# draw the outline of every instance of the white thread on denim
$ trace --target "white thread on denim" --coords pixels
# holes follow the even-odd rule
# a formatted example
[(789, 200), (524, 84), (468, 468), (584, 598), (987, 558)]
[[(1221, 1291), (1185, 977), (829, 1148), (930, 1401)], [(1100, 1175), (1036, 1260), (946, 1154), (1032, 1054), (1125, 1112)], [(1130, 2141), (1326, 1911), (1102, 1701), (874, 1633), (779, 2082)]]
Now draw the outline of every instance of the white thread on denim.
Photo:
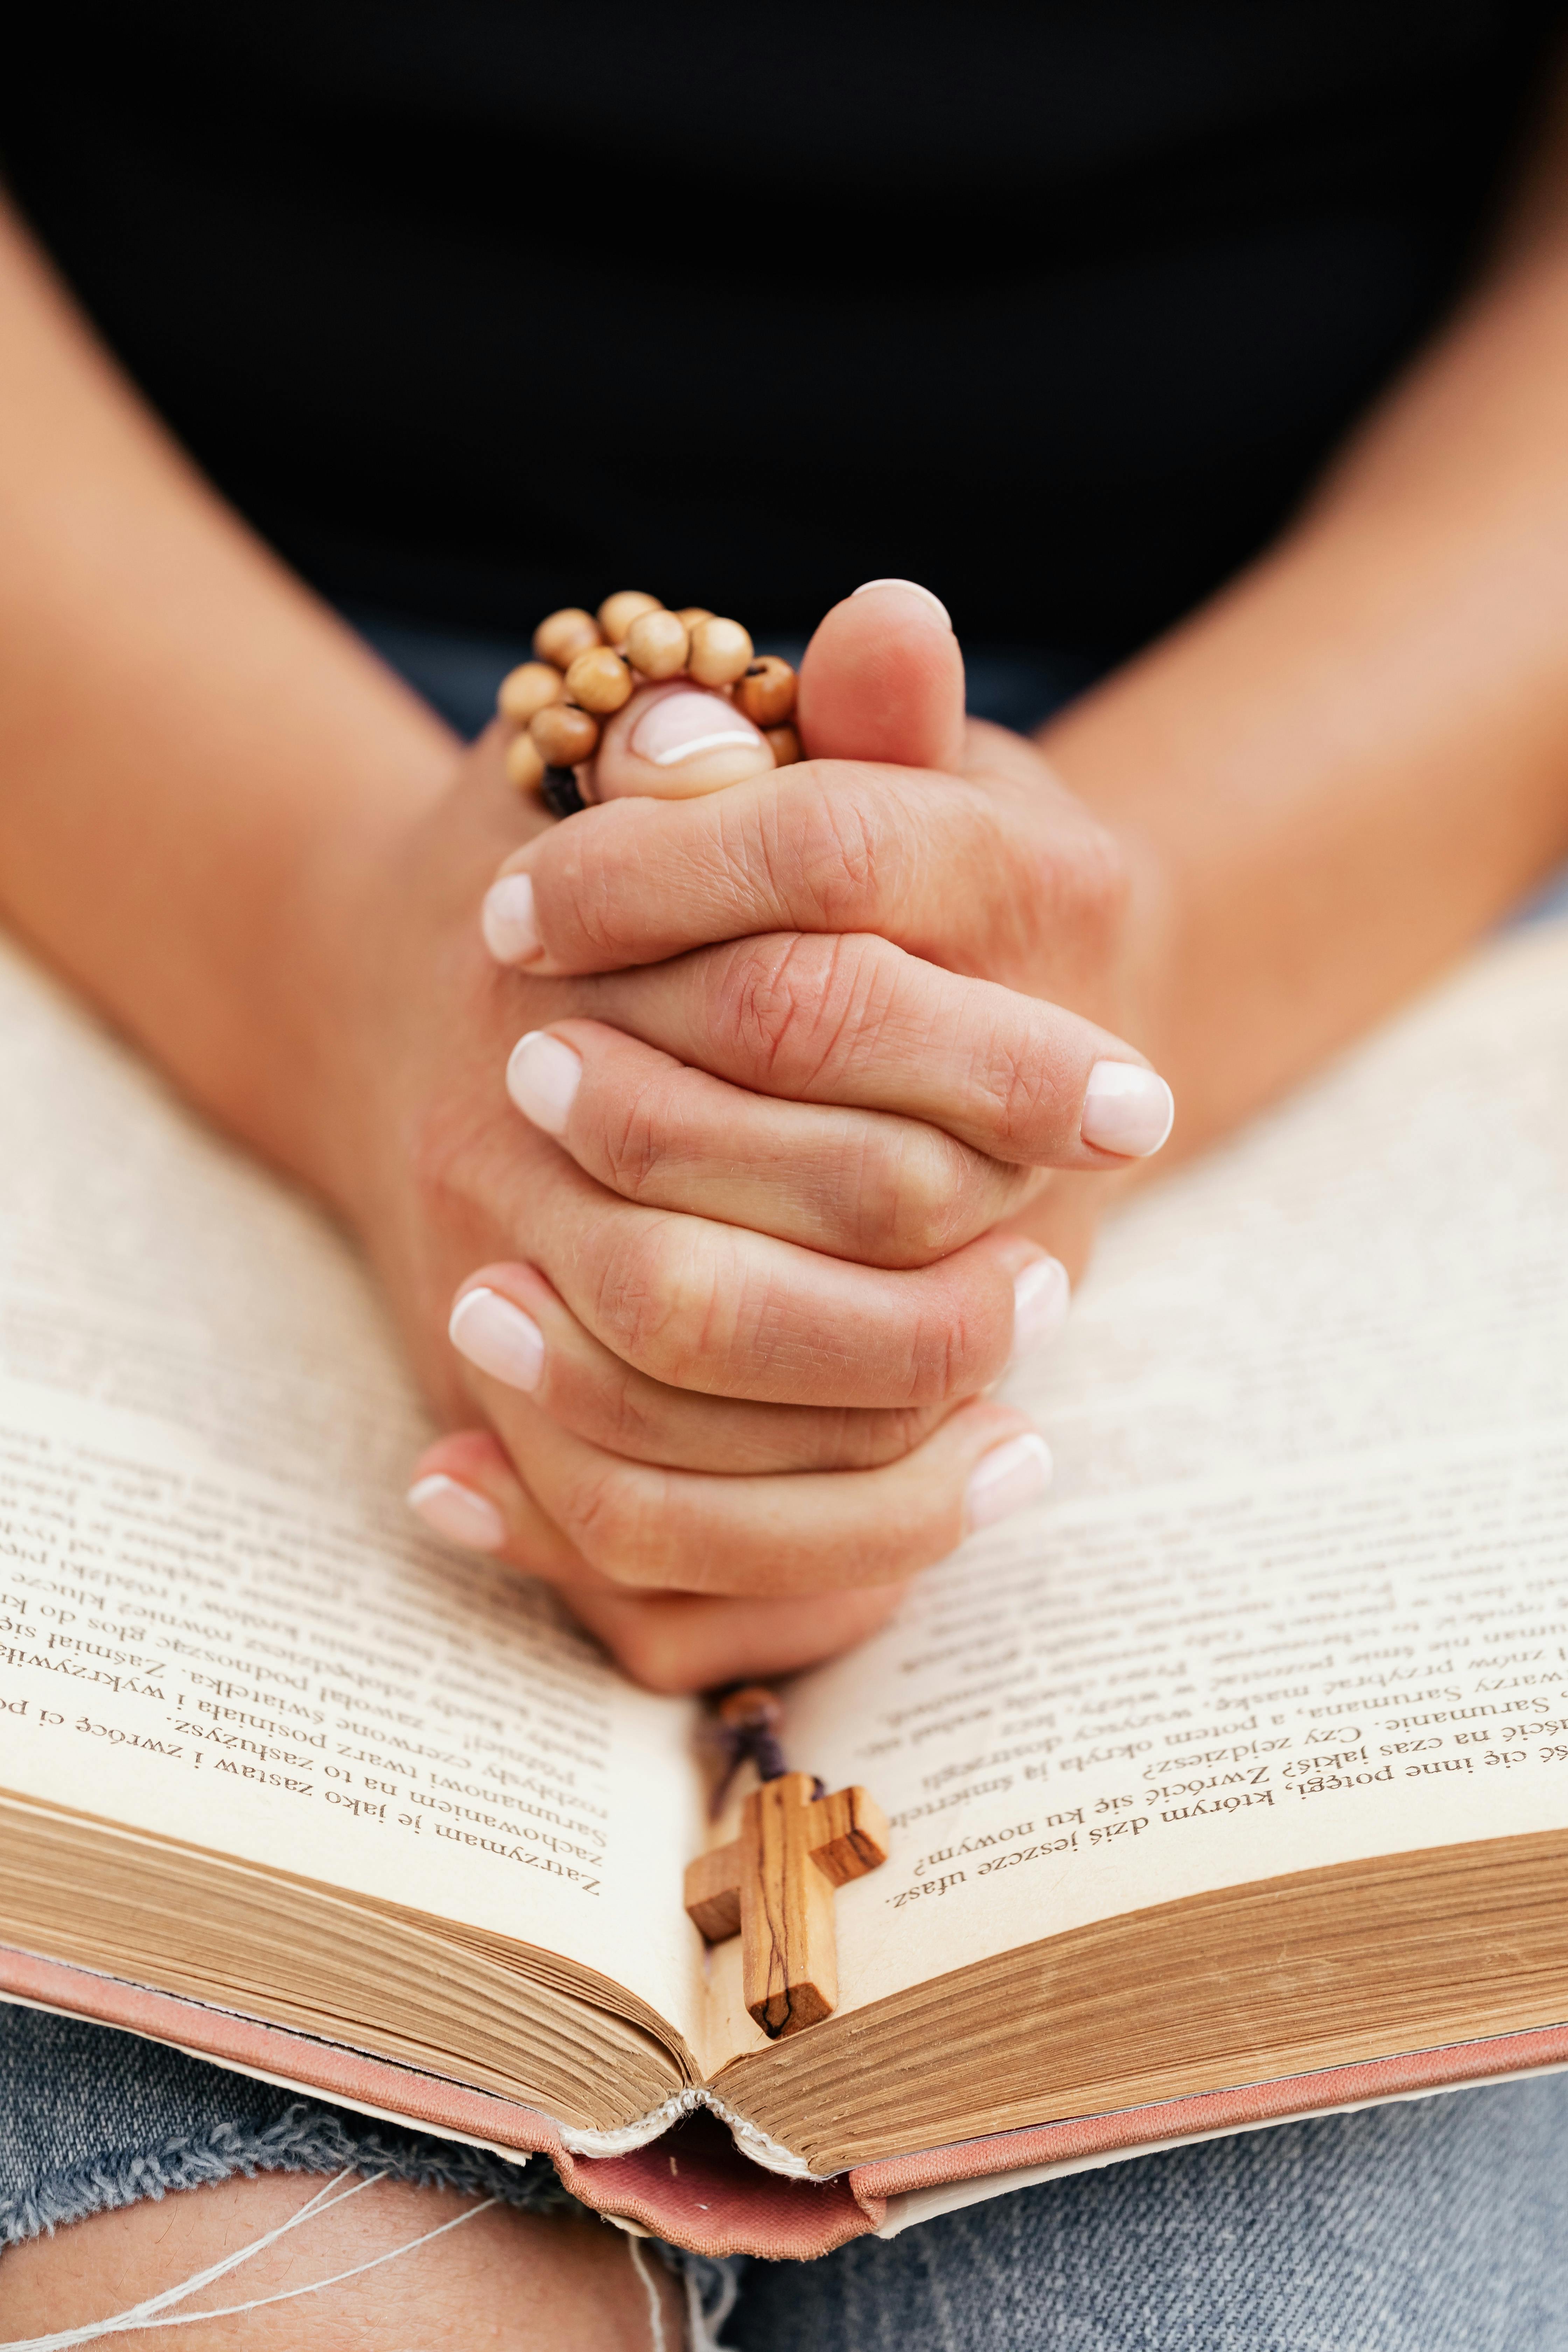
[(288, 2221), (229, 2257), (137, 2305), (107, 2319), (44, 2336), (0, 2342), (0, 2352), (70, 2352), (111, 2335), (198, 2324), (220, 2317), (233, 2316), (325, 2290), (384, 2264), (462, 2225), (501, 2201), (493, 2196), (416, 2238), (331, 2277), (241, 2304), (187, 2314), (174, 2313), (172, 2307), (272, 2245), (294, 2229), (344, 2202), (384, 2178), (384, 2174), (369, 2175), (336, 2199), (330, 2194), (348, 2175), (340, 2172)]

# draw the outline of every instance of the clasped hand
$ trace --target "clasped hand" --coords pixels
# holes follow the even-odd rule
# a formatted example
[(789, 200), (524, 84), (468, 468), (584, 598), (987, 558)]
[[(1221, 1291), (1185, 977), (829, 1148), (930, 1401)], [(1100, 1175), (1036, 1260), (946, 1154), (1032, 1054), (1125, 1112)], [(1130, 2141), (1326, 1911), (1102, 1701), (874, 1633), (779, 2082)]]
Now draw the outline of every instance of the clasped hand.
[(613, 799), (514, 848), (486, 903), (485, 947), (461, 878), (515, 819), (491, 738), (479, 744), (422, 854), (437, 952), (394, 1121), (412, 1179), (368, 1202), (364, 1224), (446, 1417), (487, 1423), (441, 1438), (419, 1465), (413, 1499), (441, 1532), (552, 1580), (634, 1675), (665, 1689), (795, 1667), (846, 1646), (881, 1622), (907, 1576), (1043, 1489), (1049, 1456), (1023, 1415), (989, 1393), (1015, 1357), (1058, 1328), (1109, 1177), (1159, 1146), (1169, 1125), (1170, 1094), (1116, 1031), (1135, 1022), (1133, 890), (1121, 853), (1019, 738), (964, 720), (958, 646), (936, 609), (889, 587), (837, 606), (813, 639), (801, 676), (805, 762), (696, 800)]

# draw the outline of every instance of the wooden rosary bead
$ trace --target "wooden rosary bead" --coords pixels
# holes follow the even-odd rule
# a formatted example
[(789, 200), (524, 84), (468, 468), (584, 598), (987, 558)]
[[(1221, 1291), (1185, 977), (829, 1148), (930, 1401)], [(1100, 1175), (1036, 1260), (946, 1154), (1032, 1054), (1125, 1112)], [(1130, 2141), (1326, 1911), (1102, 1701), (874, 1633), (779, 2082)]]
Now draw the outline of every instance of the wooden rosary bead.
[(563, 674), (551, 664), (534, 661), (518, 666), (503, 679), (497, 697), (500, 714), (517, 727), (525, 728), (538, 709), (563, 698), (565, 689)]
[(624, 642), (634, 622), (644, 614), (663, 610), (659, 599), (640, 592), (623, 591), (607, 597), (598, 609), (598, 624), (605, 640), (612, 645), (618, 646)]
[(602, 643), (599, 626), (591, 614), (580, 608), (563, 608), (547, 616), (539, 625), (532, 637), (532, 650), (540, 661), (564, 671), (578, 653)]
[(777, 656), (765, 656), (753, 659), (735, 685), (733, 701), (748, 719), (765, 730), (788, 719), (795, 707), (797, 677), (791, 666)]
[(689, 630), (679, 615), (661, 609), (642, 614), (633, 622), (627, 633), (625, 649), (626, 658), (640, 676), (657, 681), (680, 675), (687, 667), (689, 652)]
[(537, 790), (543, 780), (546, 763), (531, 733), (523, 731), (513, 737), (507, 746), (504, 755), (504, 769), (508, 781), (521, 793), (531, 793)]
[(640, 681), (674, 681), (685, 677), (700, 688), (730, 693), (738, 712), (762, 734), (749, 752), (736, 746), (693, 764), (696, 772), (661, 779), (663, 797), (680, 797), (713, 790), (753, 773), (758, 757), (782, 768), (804, 758), (800, 739), (792, 722), (799, 684), (791, 664), (775, 656), (756, 656), (750, 634), (738, 623), (698, 605), (671, 610), (643, 592), (627, 590), (605, 598), (595, 616), (580, 607), (563, 608), (543, 620), (533, 637), (535, 660), (518, 667), (503, 682), (498, 699), (502, 716), (521, 730), (503, 753), (507, 775), (520, 789), (534, 793), (554, 815), (569, 815), (596, 795), (576, 780), (599, 750), (603, 720), (626, 707)]
[(727, 686), (741, 678), (755, 656), (750, 635), (739, 624), (728, 619), (710, 618), (699, 623), (691, 631), (689, 674), (700, 684), (710, 687)]
[(597, 748), (600, 731), (597, 720), (584, 709), (564, 703), (550, 705), (535, 714), (528, 730), (547, 766), (571, 768), (592, 758)]
[(565, 674), (566, 693), (584, 709), (597, 716), (608, 716), (622, 708), (633, 693), (634, 682), (625, 659), (608, 645), (588, 649), (575, 657)]

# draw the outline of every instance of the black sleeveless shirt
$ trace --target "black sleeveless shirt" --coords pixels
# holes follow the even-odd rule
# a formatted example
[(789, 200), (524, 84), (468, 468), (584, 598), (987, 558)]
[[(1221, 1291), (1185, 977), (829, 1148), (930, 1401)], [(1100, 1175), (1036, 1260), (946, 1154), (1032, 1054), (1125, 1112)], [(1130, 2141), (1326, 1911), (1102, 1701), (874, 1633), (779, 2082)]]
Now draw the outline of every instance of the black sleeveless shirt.
[(1352, 417), (1438, 317), (1458, 285), (1524, 129), (1559, 8), (1471, 0), (807, 0), (765, 9), (609, 0), (575, 7), (516, 0), (50, 0), (13, 33), (0, 86), (0, 159), (21, 205), (118, 353), (222, 489), (327, 592), (427, 619), (509, 630), (626, 583), (739, 614), (755, 628), (801, 627), (861, 578), (892, 572), (929, 582), (973, 635), (1116, 654), (1222, 580), (1276, 529)]

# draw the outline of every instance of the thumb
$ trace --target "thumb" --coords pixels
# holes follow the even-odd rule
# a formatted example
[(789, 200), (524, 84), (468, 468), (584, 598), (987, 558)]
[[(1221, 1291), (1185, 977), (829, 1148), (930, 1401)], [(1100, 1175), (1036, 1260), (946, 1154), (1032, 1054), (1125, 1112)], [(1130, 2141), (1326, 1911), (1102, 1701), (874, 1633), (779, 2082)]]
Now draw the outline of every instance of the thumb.
[(930, 592), (910, 582), (873, 581), (832, 608), (816, 629), (803, 658), (795, 718), (806, 757), (881, 761), (922, 768), (953, 768), (962, 753), (964, 712), (964, 677), (962, 654), (946, 611)]

